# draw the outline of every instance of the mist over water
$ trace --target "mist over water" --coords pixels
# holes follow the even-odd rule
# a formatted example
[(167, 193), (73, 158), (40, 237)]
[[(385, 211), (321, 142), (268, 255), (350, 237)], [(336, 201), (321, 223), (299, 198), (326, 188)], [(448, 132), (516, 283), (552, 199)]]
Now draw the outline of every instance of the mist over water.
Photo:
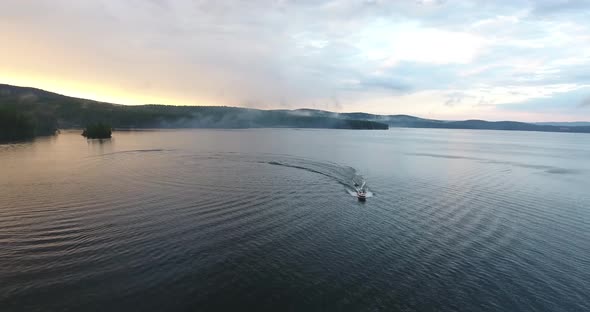
[[(115, 132), (112, 141), (86, 140), (74, 131), (28, 143), (0, 145), (0, 311), (91, 311), (283, 310), (560, 311), (590, 311), (590, 161), (590, 136), (583, 134), (452, 130), (395, 129), (384, 131), (258, 129), (254, 130), (200, 130)], [(371, 194), (365, 203), (356, 200), (354, 188), (365, 182)]]

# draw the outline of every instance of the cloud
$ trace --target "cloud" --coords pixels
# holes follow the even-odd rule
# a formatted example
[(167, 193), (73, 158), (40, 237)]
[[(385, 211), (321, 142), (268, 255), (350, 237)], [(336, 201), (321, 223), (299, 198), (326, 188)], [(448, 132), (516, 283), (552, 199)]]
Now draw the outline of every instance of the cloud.
[(588, 96), (579, 103), (578, 107), (585, 108), (590, 107), (590, 96)]
[(463, 95), (459, 93), (454, 93), (450, 95), (449, 94), (447, 102), (446, 100), (444, 104), (445, 105), (451, 107), (457, 104), (461, 103), (462, 99), (463, 99)]
[[(456, 1), (450, 0), (392, 1), (372, 0), (272, 1), (106, 0), (84, 1), (48, 0), (7, 0), (0, 2), (0, 34), (3, 56), (0, 60), (0, 82), (15, 83), (47, 88), (64, 93), (132, 104), (151, 103), (229, 105), (269, 108), (308, 107), (388, 113), (405, 113), (447, 117), (467, 115), (476, 118), (484, 118), (496, 107), (548, 99), (556, 103), (566, 103), (567, 94), (590, 86), (590, 5), (587, 1), (563, 0), (521, 1)], [(579, 118), (579, 111), (570, 105), (565, 104), (563, 114)], [(529, 106), (534, 114), (552, 113), (545, 106)], [(507, 109), (495, 112), (510, 114)]]
[(590, 2), (583, 0), (542, 0), (536, 2), (533, 10), (533, 14), (542, 15), (552, 15), (566, 12), (571, 13), (579, 13), (584, 11), (590, 9)]

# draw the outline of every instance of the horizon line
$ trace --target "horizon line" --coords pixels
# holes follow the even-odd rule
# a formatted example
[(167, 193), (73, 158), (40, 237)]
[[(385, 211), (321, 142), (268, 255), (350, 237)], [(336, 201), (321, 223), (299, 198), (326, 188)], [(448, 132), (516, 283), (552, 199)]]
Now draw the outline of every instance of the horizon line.
[(330, 113), (341, 114), (356, 114), (354, 113), (369, 114), (379, 116), (408, 116), (428, 120), (447, 121), (451, 122), (456, 121), (464, 121), (475, 120), (491, 122), (517, 122), (530, 124), (549, 123), (563, 124), (570, 123), (590, 123), (590, 121), (581, 120), (571, 121), (538, 121), (530, 122), (515, 120), (504, 119), (500, 120), (493, 120), (473, 118), (463, 119), (436, 119), (421, 117), (417, 115), (409, 114), (383, 114), (360, 111), (344, 111), (338, 112), (321, 109), (317, 109), (304, 107), (298, 108), (276, 108), (272, 109), (256, 108), (240, 106), (216, 105), (194, 105), (189, 104), (185, 105), (181, 105), (158, 103), (128, 104), (115, 103), (70, 95), (56, 91), (47, 90), (39, 87), (18, 85), (0, 82), (0, 85), (10, 86), (20, 88), (27, 88), (34, 89), (66, 97), (82, 100), (92, 101), (100, 103), (124, 106), (143, 106), (152, 105), (190, 107), (222, 107), (237, 108), (258, 110), (267, 111), (286, 110), (290, 111), (303, 110), (321, 111)]

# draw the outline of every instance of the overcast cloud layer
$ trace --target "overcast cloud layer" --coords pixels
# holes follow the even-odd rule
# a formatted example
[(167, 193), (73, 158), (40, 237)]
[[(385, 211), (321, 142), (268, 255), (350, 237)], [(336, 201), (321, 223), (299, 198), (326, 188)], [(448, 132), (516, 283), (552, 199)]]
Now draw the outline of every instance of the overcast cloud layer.
[(340, 111), (361, 111), (392, 114), (404, 113), (433, 118), (456, 119), (474, 118), (558, 121), (571, 120), (590, 120), (590, 1), (571, 0), (515, 1), (368, 1), (280, 1), (95, 0), (91, 1), (47, 0), (2, 0), (0, 4), (0, 82), (34, 86), (70, 94), (126, 104), (155, 103), (198, 105), (225, 105), (264, 108), (313, 108)]

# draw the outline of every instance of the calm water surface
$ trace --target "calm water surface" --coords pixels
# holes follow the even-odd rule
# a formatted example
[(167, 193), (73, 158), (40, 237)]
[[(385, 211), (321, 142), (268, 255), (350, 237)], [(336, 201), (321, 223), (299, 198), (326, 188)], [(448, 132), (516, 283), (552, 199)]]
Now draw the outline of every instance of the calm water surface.
[[(528, 311), (590, 311), (590, 135), (549, 133), (449, 130), (395, 129), (388, 131), (262, 129), (258, 130), (204, 130), (116, 132), (112, 141), (87, 141), (74, 131), (28, 143), (0, 145), (0, 311), (136, 311), (245, 310)], [(364, 179), (374, 195), (362, 204), (349, 194), (353, 182)]]

